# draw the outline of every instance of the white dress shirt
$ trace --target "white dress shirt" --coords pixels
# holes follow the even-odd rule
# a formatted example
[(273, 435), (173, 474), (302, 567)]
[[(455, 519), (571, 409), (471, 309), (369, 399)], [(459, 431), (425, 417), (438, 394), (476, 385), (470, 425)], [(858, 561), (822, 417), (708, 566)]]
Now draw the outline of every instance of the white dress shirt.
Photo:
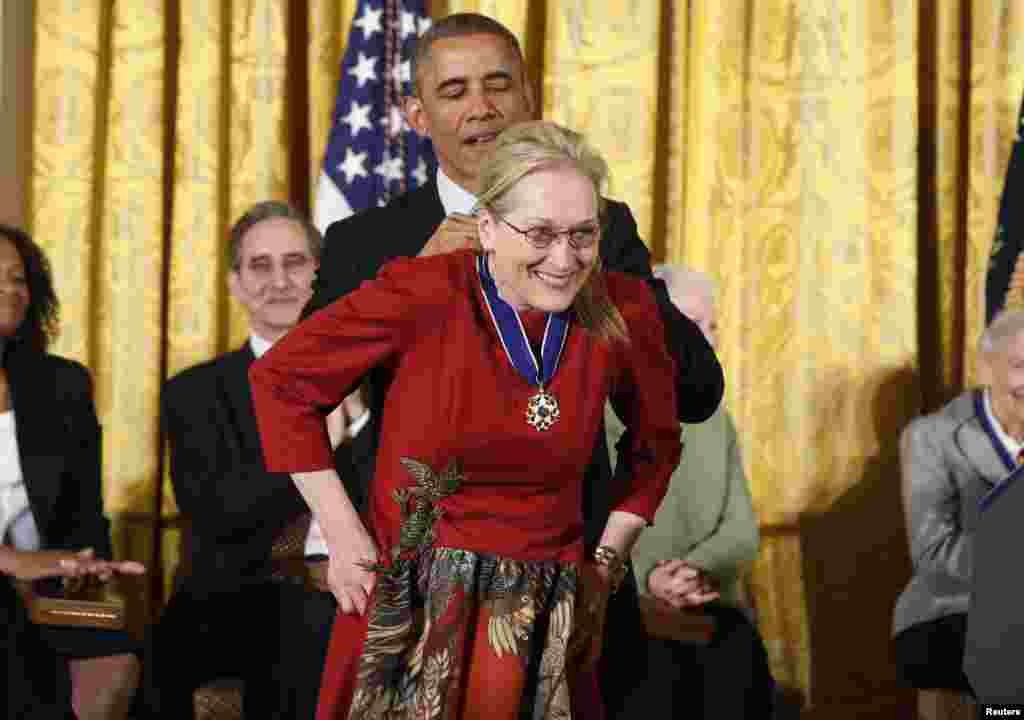
[(41, 539), (30, 507), (21, 467), (16, 432), (16, 425), (13, 409), (0, 413), (0, 538), (6, 544), (11, 545), (20, 550), (38, 550), (41, 546)]
[(254, 333), (250, 335), (250, 346), (256, 358), (260, 358), (273, 344), (272, 342)]
[(1009, 454), (1010, 458), (1015, 462), (1024, 446), (1007, 433), (996, 416), (991, 403), (991, 390), (987, 387), (983, 393), (983, 402), (984, 410), (995, 433)]
[(457, 213), (468, 215), (472, 214), (477, 202), (476, 196), (464, 189), (448, 177), (439, 167), (436, 175), (439, 196), (446, 215)]

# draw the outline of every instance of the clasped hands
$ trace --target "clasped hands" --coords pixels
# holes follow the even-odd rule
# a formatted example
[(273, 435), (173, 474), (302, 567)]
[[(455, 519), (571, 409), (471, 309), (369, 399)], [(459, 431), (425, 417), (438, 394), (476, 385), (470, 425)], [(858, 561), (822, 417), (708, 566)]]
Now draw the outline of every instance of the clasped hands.
[(652, 595), (666, 602), (676, 609), (697, 607), (720, 597), (715, 580), (703, 570), (683, 560), (677, 559), (659, 561), (648, 577), (648, 589)]

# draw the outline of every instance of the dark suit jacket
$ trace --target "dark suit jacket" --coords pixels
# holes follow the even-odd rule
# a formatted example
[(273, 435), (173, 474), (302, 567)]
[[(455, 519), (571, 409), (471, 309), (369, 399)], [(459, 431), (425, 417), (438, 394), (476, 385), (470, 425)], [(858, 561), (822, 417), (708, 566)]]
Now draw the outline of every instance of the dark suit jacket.
[(76, 550), (91, 546), (99, 557), (110, 559), (112, 553), (108, 521), (103, 513), (101, 481), (101, 433), (92, 398), (92, 383), (88, 371), (79, 363), (56, 356), (10, 347), (5, 359), (16, 422), (20, 462), (30, 504), (43, 548)]
[(255, 422), (247, 373), (254, 356), (248, 342), (240, 349), (180, 372), (165, 383), (161, 399), (163, 418), (170, 449), (170, 473), (177, 503), (187, 525), (189, 540), (186, 560), (189, 570), (185, 583), (192, 588), (232, 588), (244, 579), (264, 579), (269, 569), (270, 552), (274, 537), (306, 507), (288, 474), (267, 473), (263, 463), (262, 451)]
[[(248, 341), (242, 348), (188, 369), (167, 380), (162, 395), (163, 420), (170, 444), (171, 476), (177, 503), (189, 526), (191, 541), (188, 551), (189, 576), (185, 581), (191, 592), (236, 588), (241, 582), (265, 580), (269, 571), (270, 552), (274, 539), (289, 522), (309, 509), (288, 474), (266, 471), (253, 409), (247, 370), (255, 358)], [(359, 498), (360, 486), (354, 482), (349, 492)]]
[[(10, 345), (4, 355), (16, 425), (19, 458), (30, 506), (44, 549), (79, 550), (91, 546), (98, 557), (111, 558), (110, 526), (103, 512), (101, 485), (101, 434), (92, 397), (92, 383), (88, 371), (78, 362)], [(4, 628), (5, 653), (0, 706), (7, 710), (5, 717), (73, 718), (69, 704), (58, 702), (60, 669), (53, 665), (52, 655), (42, 652), (38, 630), (30, 623), (27, 612), (6, 578), (0, 578), (0, 627)]]
[[(299, 586), (271, 581), (271, 553), (274, 540), (290, 522), (309, 510), (289, 474), (267, 472), (254, 414), (248, 371), (255, 358), (248, 340), (241, 348), (182, 371), (165, 383), (161, 399), (163, 422), (170, 446), (171, 477), (177, 502), (188, 530), (186, 572), (152, 633), (145, 688), (148, 717), (189, 716), (194, 688), (217, 677), (243, 677), (247, 688), (244, 701), (246, 714), (258, 706), (260, 717), (299, 717), (296, 702), (314, 707), (334, 608)], [(352, 457), (339, 454), (339, 473), (347, 479), (356, 473), (345, 469)], [(360, 442), (342, 444), (342, 452), (357, 451)], [(358, 499), (359, 484), (348, 491)], [(289, 638), (290, 646), (279, 642), (279, 636)], [(247, 636), (256, 628), (255, 641)]]

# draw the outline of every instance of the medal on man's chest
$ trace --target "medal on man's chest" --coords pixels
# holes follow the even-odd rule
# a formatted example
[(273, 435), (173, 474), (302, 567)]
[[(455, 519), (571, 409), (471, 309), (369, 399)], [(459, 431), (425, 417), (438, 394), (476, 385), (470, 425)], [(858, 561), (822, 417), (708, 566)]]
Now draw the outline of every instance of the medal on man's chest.
[(478, 267), (484, 299), (504, 350), (514, 368), (532, 385), (537, 385), (537, 391), (528, 398), (525, 410), (526, 422), (538, 432), (549, 430), (560, 418), (560, 408), (554, 395), (546, 389), (557, 369), (569, 330), (569, 311), (548, 314), (539, 360), (535, 356), (524, 328), (516, 311), (498, 295), (497, 289), (487, 267), (485, 258), (481, 255), (478, 259)]

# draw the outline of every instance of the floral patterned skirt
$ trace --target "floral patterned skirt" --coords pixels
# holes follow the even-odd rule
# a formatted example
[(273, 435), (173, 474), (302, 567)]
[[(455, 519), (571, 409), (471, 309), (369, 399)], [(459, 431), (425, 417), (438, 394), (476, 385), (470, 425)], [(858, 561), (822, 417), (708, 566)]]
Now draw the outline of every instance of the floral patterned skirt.
[[(415, 559), (398, 563), (392, 572), (378, 574), (373, 599), (361, 624), (365, 630), (360, 647), (353, 647), (351, 634), (336, 624), (322, 690), (318, 719), (323, 720), (435, 720), (545, 720), (594, 719), (602, 716), (595, 674), (580, 669), (581, 649), (589, 640), (583, 630), (574, 630), (578, 575), (575, 564), (552, 561), (517, 561), (452, 548), (428, 548)], [(339, 615), (339, 623), (356, 621), (354, 616)]]

